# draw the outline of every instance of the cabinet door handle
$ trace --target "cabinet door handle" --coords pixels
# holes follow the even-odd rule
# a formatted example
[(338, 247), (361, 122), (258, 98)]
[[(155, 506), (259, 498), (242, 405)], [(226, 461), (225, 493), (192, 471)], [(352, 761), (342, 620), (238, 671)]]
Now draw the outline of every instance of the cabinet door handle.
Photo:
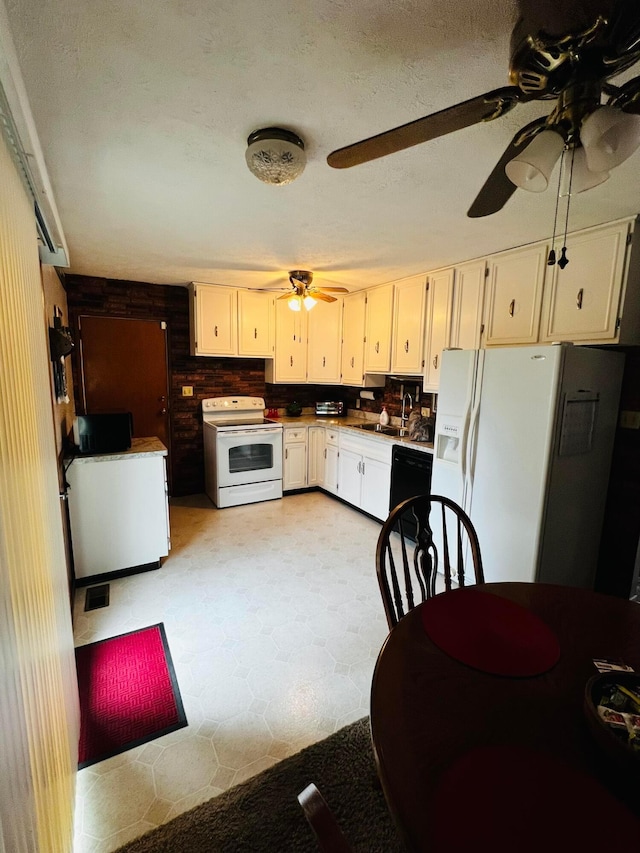
[(257, 339), (257, 327), (254, 327), (254, 339)]
[(290, 356), (290, 366), (293, 367), (293, 358), (294, 357)]
[(324, 368), (326, 364), (326, 359), (323, 355), (322, 363), (322, 367)]
[(167, 413), (167, 409), (166, 408), (162, 408), (160, 411), (160, 415), (165, 415)]
[(361, 473), (361, 463), (359, 460), (357, 464), (357, 469), (358, 473)]
[(405, 347), (404, 348), (406, 353), (410, 352), (409, 351), (409, 340), (407, 339), (405, 343)]
[(375, 349), (376, 353), (379, 353), (379, 340), (375, 345)]
[(583, 296), (583, 288), (580, 288), (577, 295), (576, 303), (578, 310), (582, 310)]
[(364, 460), (361, 464), (361, 472), (364, 477), (365, 471), (365, 465)]
[(438, 366), (438, 355), (435, 355), (433, 359), (433, 365), (436, 370)]
[(515, 299), (512, 299), (510, 303), (509, 309), (509, 313), (510, 317), (514, 317), (515, 305)]
[(351, 360), (351, 367), (354, 368), (354, 357), (352, 357)]
[(214, 327), (214, 336), (218, 337), (218, 327), (216, 324)]
[(324, 457), (326, 460), (327, 455), (327, 451), (325, 447), (324, 452)]

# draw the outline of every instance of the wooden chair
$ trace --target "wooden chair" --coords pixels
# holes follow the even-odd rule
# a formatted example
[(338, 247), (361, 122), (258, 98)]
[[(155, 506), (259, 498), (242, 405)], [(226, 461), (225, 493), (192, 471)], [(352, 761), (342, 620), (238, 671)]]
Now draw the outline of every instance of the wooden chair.
[(473, 583), (484, 583), (484, 578), (479, 544), (476, 532), (467, 514), (456, 503), (445, 497), (434, 495), (424, 495), (408, 498), (393, 508), (383, 526), (378, 539), (376, 555), (376, 568), (389, 628), (393, 628), (404, 615), (417, 604), (435, 595), (436, 574), (442, 572), (446, 590), (452, 589), (452, 584), (468, 585), (469, 569), (473, 569)]
[(352, 853), (352, 849), (340, 829), (335, 817), (315, 784), (311, 783), (298, 795), (298, 800), (310, 825), (316, 836), (319, 844), (319, 848), (322, 853)]

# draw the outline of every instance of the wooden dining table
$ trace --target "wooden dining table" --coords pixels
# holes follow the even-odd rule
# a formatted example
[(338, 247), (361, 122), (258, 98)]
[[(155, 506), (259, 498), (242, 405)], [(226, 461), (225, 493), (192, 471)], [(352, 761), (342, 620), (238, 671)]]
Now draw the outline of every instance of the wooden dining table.
[[(525, 755), (543, 756), (581, 778), (594, 779), (617, 804), (625, 797), (615, 773), (609, 773), (586, 722), (583, 708), (586, 682), (597, 672), (593, 659), (619, 659), (640, 672), (640, 606), (636, 603), (576, 588), (530, 583), (483, 584), (478, 589), (514, 602), (539, 617), (557, 637), (561, 656), (548, 671), (529, 677), (505, 677), (470, 667), (442, 651), (428, 635), (421, 611), (426, 604), (415, 607), (391, 630), (378, 656), (371, 689), (370, 718), (373, 748), (384, 794), (407, 850), (437, 853), (457, 846), (442, 843), (442, 828), (435, 827), (433, 804), (445, 802), (450, 824), (455, 833), (456, 814), (461, 823), (474, 799), (488, 796), (484, 788), (491, 784), (512, 810), (518, 774), (497, 773), (491, 756), (498, 756), (498, 766), (510, 749)], [(470, 755), (482, 755), (487, 773), (471, 774), (461, 790), (447, 792), (443, 801), (442, 787), (450, 769)], [(621, 808), (637, 812), (632, 821), (640, 817), (640, 801), (635, 794)], [(539, 805), (541, 821), (545, 816), (544, 790)], [(522, 798), (530, 796), (525, 777)], [(525, 818), (531, 823), (531, 809)]]

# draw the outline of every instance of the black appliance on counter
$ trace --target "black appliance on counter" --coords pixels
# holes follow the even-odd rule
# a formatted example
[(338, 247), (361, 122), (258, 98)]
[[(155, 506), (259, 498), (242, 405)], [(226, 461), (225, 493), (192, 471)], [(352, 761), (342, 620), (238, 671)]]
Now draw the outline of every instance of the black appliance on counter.
[[(414, 496), (430, 493), (433, 457), (431, 453), (420, 451), (401, 445), (394, 445), (392, 452), (392, 459), (390, 497), (390, 510), (406, 499)], [(403, 519), (403, 525), (406, 534), (415, 539), (416, 524), (411, 514), (407, 514)]]
[(101, 453), (120, 452), (130, 449), (132, 441), (133, 421), (131, 412), (78, 415), (73, 424), (73, 436), (80, 453)]

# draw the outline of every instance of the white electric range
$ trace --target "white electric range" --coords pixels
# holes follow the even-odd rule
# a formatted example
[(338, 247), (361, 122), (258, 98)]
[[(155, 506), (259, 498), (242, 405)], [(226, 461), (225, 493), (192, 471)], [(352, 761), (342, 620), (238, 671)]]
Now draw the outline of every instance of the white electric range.
[(208, 398), (202, 401), (205, 472), (205, 491), (217, 507), (221, 508), (282, 498), (282, 424), (277, 421), (264, 418), (264, 398), (237, 396)]

